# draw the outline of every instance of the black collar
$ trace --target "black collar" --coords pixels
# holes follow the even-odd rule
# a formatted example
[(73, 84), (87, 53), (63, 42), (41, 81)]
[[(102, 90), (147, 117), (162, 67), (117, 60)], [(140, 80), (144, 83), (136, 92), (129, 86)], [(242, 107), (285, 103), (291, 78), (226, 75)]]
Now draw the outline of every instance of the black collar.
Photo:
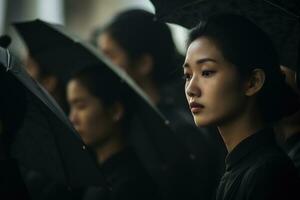
[(226, 167), (226, 171), (228, 171), (240, 163), (245, 159), (249, 157), (251, 154), (255, 154), (259, 149), (264, 148), (269, 144), (272, 143), (276, 144), (274, 132), (271, 128), (265, 128), (248, 137), (239, 143), (227, 156), (225, 160)]

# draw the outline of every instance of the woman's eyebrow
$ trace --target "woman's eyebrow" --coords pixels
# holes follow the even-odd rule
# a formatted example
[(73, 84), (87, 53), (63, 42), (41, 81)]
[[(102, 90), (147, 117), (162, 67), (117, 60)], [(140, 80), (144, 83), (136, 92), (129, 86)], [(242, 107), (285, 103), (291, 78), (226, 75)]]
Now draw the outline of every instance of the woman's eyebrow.
[[(200, 58), (202, 59), (198, 59), (196, 62), (197, 66), (198, 65), (208, 62), (212, 62), (216, 63), (218, 62), (214, 59), (210, 58)], [(189, 63), (184, 63), (182, 67), (185, 68), (189, 68), (190, 67)]]
[(201, 58), (203, 59), (198, 59), (196, 62), (197, 66), (198, 65), (208, 62), (212, 62), (216, 63), (218, 62), (214, 59), (210, 58)]
[(76, 97), (78, 98), (75, 98), (68, 101), (72, 104), (76, 104), (80, 103), (85, 102), (85, 99), (81, 97)]

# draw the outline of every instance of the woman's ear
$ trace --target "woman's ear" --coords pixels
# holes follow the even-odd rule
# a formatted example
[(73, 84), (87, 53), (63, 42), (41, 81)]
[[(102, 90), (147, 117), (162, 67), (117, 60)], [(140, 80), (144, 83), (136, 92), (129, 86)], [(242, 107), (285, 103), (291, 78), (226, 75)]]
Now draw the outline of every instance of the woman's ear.
[(251, 96), (255, 95), (258, 91), (260, 91), (263, 86), (265, 82), (265, 72), (261, 69), (257, 68), (253, 70), (246, 84), (245, 93), (246, 96)]
[(116, 102), (112, 107), (110, 113), (111, 111), (111, 115), (114, 122), (118, 122), (123, 118), (124, 114), (124, 109), (123, 105), (119, 102)]

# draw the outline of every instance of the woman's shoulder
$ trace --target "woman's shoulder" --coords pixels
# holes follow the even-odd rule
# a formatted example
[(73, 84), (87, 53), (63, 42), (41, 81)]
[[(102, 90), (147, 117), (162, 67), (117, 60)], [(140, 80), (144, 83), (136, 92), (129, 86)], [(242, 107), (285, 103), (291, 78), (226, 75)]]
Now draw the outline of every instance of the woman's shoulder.
[(257, 176), (261, 174), (264, 176), (271, 175), (273, 176), (277, 174), (285, 173), (289, 171), (294, 172), (292, 171), (296, 171), (294, 164), (288, 156), (280, 147), (274, 146), (275, 147), (267, 148), (263, 151), (261, 153), (255, 160), (254, 164), (249, 168), (248, 172), (248, 176)]
[(283, 152), (279, 149), (274, 149), (267, 151), (258, 158), (256, 163), (247, 170), (243, 179), (242, 184), (247, 190), (247, 195), (250, 196), (258, 194), (266, 199), (285, 199), (285, 197), (290, 196), (290, 197), (295, 196), (300, 197), (297, 188), (300, 188), (300, 183), (298, 175), (295, 167), (289, 157)]

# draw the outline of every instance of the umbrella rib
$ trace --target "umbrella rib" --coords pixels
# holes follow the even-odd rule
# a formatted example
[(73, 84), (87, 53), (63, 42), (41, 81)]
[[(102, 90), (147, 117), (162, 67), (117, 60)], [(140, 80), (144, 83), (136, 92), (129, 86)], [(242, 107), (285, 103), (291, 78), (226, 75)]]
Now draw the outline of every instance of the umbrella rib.
[(299, 15), (296, 14), (288, 10), (283, 7), (272, 2), (268, 0), (262, 0), (265, 2), (269, 4), (274, 7), (275, 7), (289, 15), (298, 19), (299, 19)]
[(10, 53), (8, 49), (6, 49), (7, 57), (7, 71), (8, 71), (12, 68), (11, 63), (11, 58)]

